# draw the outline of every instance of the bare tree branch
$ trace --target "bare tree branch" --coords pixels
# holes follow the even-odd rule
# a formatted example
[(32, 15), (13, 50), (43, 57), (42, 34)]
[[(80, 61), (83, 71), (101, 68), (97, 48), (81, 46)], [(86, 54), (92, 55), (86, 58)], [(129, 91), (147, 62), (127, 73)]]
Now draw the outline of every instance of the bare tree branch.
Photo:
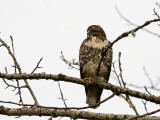
[(118, 56), (120, 57), (118, 58), (119, 68), (120, 74), (119, 75), (120, 77), (124, 88), (126, 88), (126, 83), (125, 83), (123, 78), (122, 73), (121, 60), (121, 53), (120, 51)]
[(13, 91), (18, 88), (22, 89), (20, 88), (26, 88), (28, 86), (24, 86), (26, 85), (19, 87), (21, 86), (16, 86), (8, 84), (4, 78), (2, 78), (4, 82), (7, 86), (6, 88), (11, 87), (15, 88), (14, 89)]
[(23, 104), (9, 101), (4, 101), (0, 100), (1, 103), (5, 103), (17, 105), (21, 106), (34, 107), (44, 108), (55, 109), (74, 109), (78, 110), (92, 108), (96, 108), (94, 107), (98, 106), (103, 103), (114, 97), (116, 94), (117, 93), (113, 93), (113, 94), (103, 100), (96, 104), (91, 106), (79, 107), (64, 107), (66, 108), (62, 107), (63, 108), (59, 107), (51, 107), (38, 105), (32, 104)]
[(76, 60), (74, 59), (72, 59), (72, 62), (69, 61), (65, 59), (65, 58), (62, 51), (61, 50), (61, 54), (60, 59), (65, 62), (68, 66), (69, 70), (71, 68), (72, 69), (73, 68), (78, 70), (80, 69), (74, 66), (79, 66), (79, 63), (74, 61)]
[(160, 4), (157, 2), (156, 1), (156, 5), (160, 8)]
[[(38, 108), (29, 108), (25, 107), (19, 108), (9, 108), (2, 106), (0, 106), (0, 114), (12, 116), (25, 116), (27, 115), (32, 116), (30, 115), (35, 116), (50, 116), (57, 117), (61, 116), (64, 117), (69, 117), (75, 119), (79, 118), (84, 119), (88, 119), (105, 120), (124, 120), (128, 118), (135, 117), (134, 115), (118, 114), (120, 115), (108, 114), (100, 113), (96, 113), (85, 111), (79, 111), (67, 109), (54, 109)], [(150, 116), (152, 117), (147, 117), (141, 118), (138, 120), (156, 120), (160, 119), (160, 117), (156, 116)]]
[[(160, 109), (153, 111), (152, 112), (141, 115), (138, 115), (134, 117), (132, 117), (128, 119), (125, 120), (134, 120), (138, 118), (140, 118), (138, 120), (143, 117), (154, 114), (158, 112), (160, 112)], [(155, 119), (158, 120), (160, 118)]]
[(144, 86), (145, 89), (147, 93), (151, 95), (151, 94), (148, 90), (146, 86)]
[(63, 95), (59, 81), (58, 80), (58, 85), (60, 92), (61, 96), (60, 100), (61, 98), (63, 102), (66, 108), (67, 108), (67, 105), (65, 101), (66, 101), (66, 100)]
[(42, 61), (43, 57), (41, 58), (40, 59), (36, 66), (31, 73), (31, 74), (35, 72), (38, 68), (42, 68), (43, 67), (39, 67), (40, 62)]
[[(14, 48), (13, 37), (11, 35), (10, 37), (12, 45), (13, 56), (14, 55), (15, 57), (15, 52)], [(16, 71), (17, 67), (16, 69), (16, 64), (14, 60), (14, 63), (15, 73), (17, 73)], [(18, 84), (19, 84), (19, 83), (18, 82)]]
[(155, 10), (155, 8), (152, 10), (154, 11), (154, 15), (156, 15), (159, 19), (160, 17), (158, 14)]
[[(123, 97), (121, 98), (124, 98), (127, 102), (129, 105), (133, 110), (136, 114), (136, 115), (140, 115), (139, 114), (135, 106), (130, 98), (130, 96), (126, 94), (126, 97), (121, 96)], [(123, 78), (122, 72), (121, 61), (121, 52), (119, 52), (119, 59), (118, 57), (119, 68), (120, 74), (119, 75), (120, 77), (124, 88), (126, 88), (126, 83)]]
[(153, 81), (146, 70), (146, 69), (147, 68), (143, 67), (144, 72), (149, 81), (151, 85), (151, 87), (154, 87)]
[[(116, 5), (115, 8), (120, 17), (125, 20), (125, 21), (131, 25), (132, 25), (136, 27), (138, 27), (138, 25), (132, 22), (128, 19), (122, 15)], [(147, 32), (160, 38), (160, 34), (153, 32), (145, 28), (143, 28), (141, 29)]]
[[(57, 75), (42, 73), (24, 74), (26, 73), (22, 74), (10, 74), (0, 73), (0, 78), (13, 79), (23, 80), (23, 79), (34, 80), (32, 79), (36, 80), (43, 79), (49, 80), (47, 79), (58, 81), (63, 81), (70, 82), (78, 84), (85, 85), (85, 86), (89, 84), (87, 83), (89, 82), (85, 82), (87, 81), (79, 78), (71, 77), (61, 74)], [(111, 92), (116, 92), (118, 94), (125, 94), (135, 97), (143, 99), (147, 101), (153, 102), (159, 104), (160, 104), (160, 97), (154, 96), (156, 95), (151, 95), (137, 91), (126, 88), (124, 88), (117, 86), (113, 85), (113, 84), (101, 82), (99, 83), (91, 82), (93, 83), (89, 83), (90, 85), (94, 85), (96, 84), (101, 88), (107, 89), (113, 91)]]
[[(125, 83), (128, 85), (126, 86), (134, 87), (140, 89), (144, 89), (144, 86), (140, 86), (129, 83)], [(146, 86), (147, 89), (151, 89), (156, 91), (160, 91), (160, 89), (154, 87), (148, 86)]]
[(115, 68), (115, 62), (111, 65), (113, 66), (113, 70), (112, 70), (115, 74), (117, 78), (119, 84), (122, 88), (122, 85), (120, 81), (120, 78)]
[[(20, 75), (22, 72), (22, 71), (20, 66), (17, 61), (15, 56), (14, 55), (11, 51), (9, 46), (1, 39), (0, 38), (0, 42), (4, 45), (2, 46), (5, 46), (12, 58), (15, 64), (15, 65), (19, 71)], [(37, 99), (34, 93), (26, 79), (24, 79), (24, 81), (27, 87), (30, 92), (35, 103), (36, 104), (38, 105), (39, 104)]]
[(142, 100), (142, 102), (147, 113), (148, 113), (147, 106), (146, 107), (147, 103), (147, 102)]
[[(24, 103), (23, 102), (21, 92), (21, 88), (19, 84), (19, 81), (17, 80), (16, 79), (18, 91), (19, 97), (20, 98), (19, 101), (20, 102)], [(12, 48), (13, 54), (15, 57), (15, 52), (14, 47), (13, 38), (14, 37), (10, 36), (11, 42), (12, 44)], [(15, 73), (17, 73), (17, 66), (14, 60), (14, 63)], [(5, 83), (6, 83), (6, 82), (5, 81)], [(13, 87), (13, 86), (12, 85), (12, 87)], [(16, 88), (16, 87), (15, 86), (15, 88)]]
[[(146, 26), (150, 24), (151, 23), (155, 22), (160, 21), (159, 17), (158, 19), (155, 19), (147, 21), (143, 24), (139, 26), (138, 26), (135, 28), (129, 31), (123, 33), (119, 36), (111, 43), (108, 45), (102, 53), (101, 59), (100, 60), (98, 66), (96, 75), (98, 76), (100, 71), (100, 67), (103, 59), (109, 49), (117, 42), (121, 39), (127, 37), (129, 34), (137, 32), (140, 28), (141, 29)], [(160, 35), (159, 36), (160, 38)]]

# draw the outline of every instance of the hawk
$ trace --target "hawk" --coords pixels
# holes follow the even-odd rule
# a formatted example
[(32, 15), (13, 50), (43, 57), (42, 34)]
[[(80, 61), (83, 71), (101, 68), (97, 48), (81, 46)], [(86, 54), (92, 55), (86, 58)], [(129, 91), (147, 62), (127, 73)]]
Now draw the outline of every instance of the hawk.
[[(99, 64), (99, 62), (102, 56), (102, 53), (105, 49), (110, 43), (107, 39), (104, 30), (98, 25), (92, 25), (88, 27), (87, 32), (87, 37), (82, 43), (80, 47), (79, 54), (80, 72), (81, 79), (96, 80), (97, 76), (97, 71)], [(86, 87), (85, 85), (86, 99), (86, 103), (90, 106), (97, 104), (99, 101), (100, 103), (100, 99), (103, 89), (101, 88), (97, 85), (87, 85)], [(104, 82), (108, 82), (111, 70), (112, 58), (112, 48), (109, 48), (104, 57), (101, 63), (98, 75), (106, 81)]]

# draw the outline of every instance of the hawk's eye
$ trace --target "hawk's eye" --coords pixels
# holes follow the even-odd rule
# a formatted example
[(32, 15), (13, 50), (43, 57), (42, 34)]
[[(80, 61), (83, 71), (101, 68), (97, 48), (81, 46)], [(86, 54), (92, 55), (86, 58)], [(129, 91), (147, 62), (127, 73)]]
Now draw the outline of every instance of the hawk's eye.
[(97, 32), (97, 30), (93, 30), (93, 32)]

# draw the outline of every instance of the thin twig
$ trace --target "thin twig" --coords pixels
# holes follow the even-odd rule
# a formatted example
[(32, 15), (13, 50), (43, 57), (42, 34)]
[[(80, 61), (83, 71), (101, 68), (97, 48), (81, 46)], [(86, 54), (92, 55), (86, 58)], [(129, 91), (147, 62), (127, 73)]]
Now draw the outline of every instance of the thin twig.
[(60, 91), (61, 97), (62, 100), (66, 108), (67, 108), (67, 105), (65, 101), (67, 100), (65, 99), (64, 98), (61, 88), (59, 81), (58, 82), (58, 86)]
[(9, 101), (2, 101), (0, 100), (1, 103), (5, 103), (12, 104), (16, 105), (23, 106), (38, 107), (43, 108), (56, 109), (78, 109), (76, 110), (91, 108), (96, 108), (94, 107), (98, 106), (103, 103), (112, 98), (117, 94), (115, 93), (113, 93), (113, 94), (103, 100), (96, 104), (91, 106), (81, 107), (66, 107), (68, 108), (64, 107), (66, 108), (62, 107), (63, 108), (55, 107), (51, 107), (38, 105), (32, 104), (23, 104)]
[[(159, 77), (157, 81), (154, 85), (154, 88), (158, 86), (160, 82), (160, 81)], [(147, 86), (147, 88), (148, 88), (148, 87)]]
[(148, 113), (147, 106), (147, 102), (142, 100), (142, 102), (144, 106), (146, 112)]
[(118, 58), (119, 68), (120, 74), (119, 75), (120, 77), (124, 88), (126, 88), (126, 84), (123, 79), (122, 73), (121, 60), (121, 52), (119, 52), (119, 60)]
[(8, 75), (8, 71), (6, 66), (5, 69), (5, 71)]
[[(16, 79), (18, 91), (19, 97), (20, 98), (19, 101), (20, 102), (24, 103), (23, 102), (22, 95), (21, 94), (21, 90), (19, 86), (20, 86), (19, 83), (18, 79), (17, 81)], [(10, 37), (12, 45), (13, 56), (14, 55), (15, 57), (15, 52), (14, 48), (13, 37), (11, 35)], [(17, 73), (17, 66), (14, 60), (14, 65), (16, 75)]]
[(65, 58), (62, 51), (61, 50), (61, 54), (60, 59), (65, 62), (68, 66), (69, 69), (73, 69), (72, 68), (79, 70), (79, 68), (73, 66), (79, 66), (79, 63), (74, 61), (76, 60), (74, 59), (72, 59), (72, 62), (69, 61), (65, 59)]
[[(114, 114), (98, 113), (86, 111), (80, 111), (68, 109), (50, 109), (35, 107), (36, 108), (31, 107), (27, 108), (28, 107), (12, 108), (10, 106), (10, 108), (2, 106), (0, 106), (0, 114), (10, 116), (28, 116), (32, 115), (37, 116), (49, 116), (60, 117), (58, 116), (65, 117), (69, 117), (75, 119), (83, 119), (92, 120), (90, 119), (99, 120), (124, 120), (128, 118), (134, 117), (136, 115), (119, 114)], [(152, 120), (156, 118), (156, 120), (159, 120), (160, 118), (159, 116), (147, 116), (146, 115), (145, 120)], [(143, 118), (139, 120), (144, 120)]]
[[(8, 51), (8, 52), (11, 56), (14, 62), (15, 63), (20, 74), (22, 74), (22, 71), (20, 66), (16, 59), (16, 58), (12, 52), (11, 51), (9, 46), (1, 39), (0, 38), (0, 42), (5, 46)], [(26, 79), (24, 79), (24, 81), (29, 91), (30, 92), (35, 103), (37, 106), (39, 104), (37, 99), (34, 93)]]
[(156, 1), (156, 5), (160, 8), (160, 4), (157, 2)]
[(137, 115), (139, 115), (137, 110), (136, 109), (136, 108), (133, 104), (129, 96), (127, 96), (127, 97), (121, 94), (119, 95), (126, 101), (136, 114)]
[(145, 89), (148, 94), (152, 95), (148, 90), (146, 86), (144, 86)]
[(154, 114), (158, 112), (160, 112), (160, 109), (158, 109), (156, 110), (142, 115), (138, 115), (134, 117), (132, 117), (128, 119), (125, 120), (132, 120), (144, 117), (150, 115)]
[(148, 79), (148, 80), (150, 83), (152, 88), (154, 88), (154, 86), (153, 81), (149, 75), (149, 73), (147, 72), (145, 67), (143, 67), (144, 74), (145, 74)]
[(115, 74), (118, 80), (120, 86), (122, 87), (119, 77), (118, 73), (116, 71), (114, 63), (115, 65), (115, 61), (112, 65), (113, 66), (113, 70), (112, 70)]
[(18, 89), (21, 88), (19, 89), (23, 88), (26, 88), (26, 86), (23, 86), (19, 87), (21, 86), (16, 86), (8, 84), (4, 78), (2, 78), (4, 82), (7, 86), (6, 88), (11, 87), (15, 88), (14, 89), (13, 91), (18, 88)]
[[(109, 49), (117, 42), (121, 39), (127, 37), (129, 34), (137, 32), (140, 28), (141, 29), (146, 26), (153, 22), (155, 22), (160, 21), (160, 19), (155, 19), (147, 21), (145, 23), (129, 31), (123, 33), (115, 39), (112, 43), (108, 44), (108, 46), (104, 49), (106, 50), (102, 51), (101, 58), (99, 62), (96, 75), (99, 75), (100, 69), (101, 64), (104, 57)], [(160, 35), (159, 36), (160, 38)]]
[(107, 101), (112, 98), (116, 95), (115, 91), (113, 94), (103, 100), (98, 103), (94, 105), (88, 106), (88, 109), (89, 107), (94, 108)]
[[(136, 27), (138, 27), (138, 25), (132, 22), (128, 19), (122, 15), (116, 5), (115, 8), (120, 17), (125, 20), (125, 21), (131, 25), (132, 25)], [(141, 29), (147, 32), (160, 38), (160, 34), (153, 32), (145, 28), (143, 28)]]
[[(122, 72), (121, 59), (121, 52), (119, 52), (118, 58), (119, 68), (120, 74), (119, 75), (120, 77), (124, 88), (126, 88), (126, 81), (125, 83), (123, 77)], [(123, 97), (127, 102), (129, 105), (133, 110), (136, 114), (137, 115), (139, 115), (138, 110), (137, 112), (136, 108), (130, 98), (129, 95), (126, 94), (126, 97)]]
[(31, 73), (32, 75), (38, 68), (42, 68), (43, 67), (39, 67), (40, 62), (42, 61), (43, 57), (41, 58), (40, 59), (36, 66)]
[(160, 17), (158, 14), (155, 10), (155, 8), (152, 10), (154, 11), (154, 15), (156, 15), (159, 19)]
[[(140, 89), (144, 89), (144, 86), (140, 86), (129, 83), (127, 83), (127, 86), (134, 87)], [(146, 85), (147, 89), (151, 89), (156, 91), (160, 91), (160, 89), (153, 87), (147, 86)]]
[(14, 47), (13, 38), (11, 35), (10, 37), (12, 45), (13, 54), (15, 55)]

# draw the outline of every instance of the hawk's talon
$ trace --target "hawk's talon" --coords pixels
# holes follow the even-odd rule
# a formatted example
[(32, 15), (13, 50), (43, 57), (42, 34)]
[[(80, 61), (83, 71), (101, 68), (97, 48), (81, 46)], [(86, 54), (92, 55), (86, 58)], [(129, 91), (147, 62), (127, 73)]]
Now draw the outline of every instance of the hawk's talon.
[(84, 78), (84, 80), (87, 80), (90, 84), (92, 80), (93, 83), (94, 79), (91, 77), (87, 77), (89, 78)]

